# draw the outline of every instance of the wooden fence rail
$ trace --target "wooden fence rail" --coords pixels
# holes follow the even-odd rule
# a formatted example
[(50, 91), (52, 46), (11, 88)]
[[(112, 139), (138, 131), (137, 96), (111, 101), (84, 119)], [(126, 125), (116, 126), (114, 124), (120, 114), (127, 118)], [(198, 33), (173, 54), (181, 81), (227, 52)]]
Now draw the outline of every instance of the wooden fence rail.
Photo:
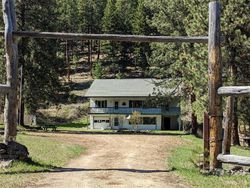
[(221, 155), (218, 155), (217, 159), (221, 162), (226, 163), (239, 165), (246, 166), (250, 166), (250, 157), (239, 156), (233, 155), (225, 155), (219, 154)]

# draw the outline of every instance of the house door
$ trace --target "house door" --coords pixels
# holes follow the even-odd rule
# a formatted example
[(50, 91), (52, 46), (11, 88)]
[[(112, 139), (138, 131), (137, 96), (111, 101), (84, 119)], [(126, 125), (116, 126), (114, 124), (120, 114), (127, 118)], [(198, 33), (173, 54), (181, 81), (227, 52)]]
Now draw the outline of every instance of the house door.
[(117, 128), (119, 127), (119, 119), (120, 118), (116, 117), (114, 119), (114, 127)]
[(171, 118), (167, 117), (164, 117), (163, 120), (162, 130), (170, 130), (171, 128)]
[(117, 101), (115, 101), (115, 109), (118, 109), (119, 105), (119, 102)]

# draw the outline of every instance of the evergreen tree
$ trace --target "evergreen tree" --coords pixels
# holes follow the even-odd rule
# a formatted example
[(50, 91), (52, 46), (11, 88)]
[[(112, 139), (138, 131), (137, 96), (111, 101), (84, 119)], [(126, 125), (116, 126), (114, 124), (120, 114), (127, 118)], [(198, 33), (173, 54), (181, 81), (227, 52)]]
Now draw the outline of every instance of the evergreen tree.
[[(19, 63), (23, 66), (24, 78), (24, 89), (23, 87), (24, 102), (27, 109), (30, 113), (35, 113), (37, 109), (46, 103), (56, 102), (59, 92), (61, 89), (61, 85), (59, 81), (59, 73), (60, 63), (57, 56), (58, 44), (55, 40), (33, 39), (27, 39), (21, 38), (19, 45)], [(17, 2), (17, 10), (18, 26), (18, 30), (32, 30), (51, 31), (55, 31), (57, 24), (54, 20), (56, 20), (56, 14), (55, 10), (56, 2), (43, 0), (36, 2), (29, 0), (23, 0)]]
[[(115, 5), (115, 0), (108, 0), (104, 11), (103, 22), (103, 31), (104, 33), (108, 33), (112, 34), (116, 33), (116, 22)], [(107, 41), (104, 45), (105, 49), (105, 52), (108, 53), (109, 56), (108, 57), (111, 61), (115, 61), (117, 60), (116, 57), (118, 53), (118, 44), (115, 42), (110, 41), (112, 42)]]
[[(150, 19), (152, 15), (150, 9), (145, 6), (145, 0), (139, 0), (138, 3), (134, 17), (133, 22), (133, 34), (138, 35), (151, 35), (154, 31), (150, 26), (148, 23), (148, 19)], [(149, 65), (148, 60), (151, 54), (150, 44), (148, 43), (137, 43), (134, 51), (135, 57), (135, 65), (139, 66), (141, 70), (140, 70), (143, 74), (144, 76), (148, 71)]]
[[(132, 34), (132, 22), (134, 15), (136, 3), (134, 1), (116, 0), (109, 0), (107, 3), (104, 13), (103, 22), (103, 30), (105, 33), (126, 34)], [(131, 59), (133, 51), (133, 46), (131, 43), (125, 42), (107, 42), (104, 47), (105, 51), (108, 55), (107, 60), (114, 64), (117, 64), (119, 68), (116, 72), (116, 73), (120, 72), (124, 72), (126, 67), (130, 64), (132, 63), (132, 59)]]
[[(151, 46), (154, 50), (152, 58), (152, 66), (156, 67), (153, 73), (154, 75), (158, 74), (164, 77), (178, 78), (182, 83), (185, 95), (189, 94), (192, 97), (198, 99), (192, 104), (194, 112), (198, 115), (200, 122), (202, 119), (202, 114), (207, 108), (208, 99), (207, 94), (207, 46), (200, 44), (173, 44), (159, 45), (155, 44)], [(221, 1), (222, 7), (222, 31), (224, 36), (226, 36), (226, 41), (223, 46), (224, 75), (228, 75), (227, 78), (231, 77), (229, 73), (230, 67), (231, 65), (235, 66), (237, 74), (232, 76), (236, 82), (227, 83), (227, 85), (232, 85), (239, 84), (239, 81), (249, 82), (249, 73), (245, 72), (249, 69), (249, 25), (247, 20), (249, 19), (249, 6), (246, 0), (238, 1), (228, 1)], [(148, 5), (154, 13), (154, 17), (152, 19), (152, 25), (156, 27), (161, 34), (168, 35), (206, 36), (208, 29), (208, 6), (209, 0), (200, 2), (189, 0), (167, 1), (153, 1), (155, 2), (148, 1)], [(234, 12), (235, 16), (231, 17)]]
[(56, 3), (54, 6), (54, 8), (58, 16), (57, 17), (58, 22), (57, 23), (57, 29), (61, 31), (68, 32), (77, 32), (78, 28), (79, 21), (78, 12), (77, 0), (52, 0), (56, 2)]
[[(79, 30), (80, 32), (89, 33), (101, 33), (102, 29), (102, 18), (104, 13), (104, 9), (106, 4), (106, 0), (92, 1), (94, 0), (78, 0), (78, 8)], [(92, 66), (92, 52), (94, 45), (98, 44), (98, 58), (99, 60), (101, 44), (100, 41), (94, 42), (96, 41), (88, 41), (88, 63), (89, 61), (91, 68)], [(91, 69), (91, 74), (92, 72), (92, 67)]]

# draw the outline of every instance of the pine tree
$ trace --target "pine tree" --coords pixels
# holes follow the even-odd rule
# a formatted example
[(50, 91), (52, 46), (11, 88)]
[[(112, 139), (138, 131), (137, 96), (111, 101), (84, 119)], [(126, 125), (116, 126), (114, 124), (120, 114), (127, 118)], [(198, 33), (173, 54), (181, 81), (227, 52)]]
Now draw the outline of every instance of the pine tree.
[[(200, 45), (184, 44), (174, 43), (176, 44), (152, 44), (151, 47), (153, 49), (153, 53), (151, 57), (151, 66), (155, 68), (151, 72), (152, 76), (155, 76), (163, 78), (173, 78), (172, 81), (171, 86), (167, 85), (166, 87), (177, 87), (182, 85), (182, 89), (185, 96), (190, 102), (192, 106), (191, 110), (190, 117), (192, 117), (192, 128), (194, 135), (197, 129), (196, 115), (202, 114), (200, 109), (203, 109), (205, 104), (204, 101), (207, 98), (204, 96), (205, 90), (199, 88), (204, 88), (207, 83), (207, 73), (206, 62), (201, 60), (204, 53), (199, 53), (200, 49)], [(148, 6), (151, 7), (151, 11), (155, 13), (152, 19), (151, 25), (156, 28), (161, 35), (176, 35), (183, 36), (187, 35), (186, 25), (185, 22), (185, 17), (190, 13), (184, 4), (183, 6), (183, 1), (179, 0), (180, 1), (169, 1), (153, 2), (148, 2)], [(201, 99), (198, 101), (195, 99), (197, 98)], [(200, 57), (197, 59), (193, 58), (195, 57)]]
[[(23, 66), (24, 78), (24, 86), (23, 91), (24, 103), (29, 113), (36, 113), (37, 109), (46, 103), (56, 102), (59, 92), (61, 89), (61, 85), (59, 81), (59, 74), (60, 62), (57, 56), (58, 44), (55, 40), (33, 39), (29, 39), (21, 38), (19, 45), (19, 64)], [(53, 31), (57, 30), (57, 23), (53, 20), (56, 20), (56, 14), (55, 10), (56, 2), (43, 0), (36, 2), (29, 0), (17, 1), (17, 6), (18, 30), (30, 30)]]
[[(104, 33), (108, 33), (112, 34), (116, 33), (116, 22), (115, 5), (115, 0), (108, 0), (104, 11), (104, 14), (102, 22), (103, 22), (103, 31)], [(108, 53), (109, 57), (108, 57), (111, 61), (115, 61), (117, 60), (116, 57), (118, 53), (118, 50), (117, 43), (113, 42), (107, 42), (104, 44), (105, 50), (105, 52)]]
[[(182, 82), (185, 95), (195, 95), (196, 100), (193, 104), (193, 111), (197, 114), (200, 121), (202, 120), (202, 114), (207, 108), (208, 99), (207, 94), (207, 46), (199, 44), (175, 44), (157, 45), (151, 45), (154, 50), (152, 58), (151, 57), (152, 66), (156, 67), (154, 70), (154, 75), (159, 74), (165, 77), (177, 78)], [(248, 21), (250, 12), (248, 4), (246, 0), (238, 1), (229, 1), (225, 0), (221, 1), (222, 7), (222, 31), (224, 36), (226, 36), (226, 40), (223, 46), (224, 75), (228, 75), (227, 78), (231, 77), (230, 74), (230, 66), (235, 67), (235, 73), (233, 76), (234, 83), (225, 78), (224, 83), (230, 81), (225, 85), (236, 85), (241, 83), (239, 82), (249, 83), (249, 73), (245, 70), (249, 70), (249, 26)], [(208, 6), (209, 0), (203, 1), (201, 2), (189, 0), (168, 1), (153, 2), (149, 1), (148, 4), (154, 14), (152, 21), (152, 25), (156, 27), (161, 34), (166, 35), (173, 35), (206, 36), (208, 29)], [(235, 128), (236, 136), (238, 128), (236, 124)], [(235, 15), (231, 16), (233, 12)]]
[[(104, 13), (104, 9), (106, 4), (106, 0), (92, 1), (94, 0), (78, 0), (78, 6), (79, 30), (80, 32), (89, 33), (101, 33), (102, 29), (102, 18)], [(94, 41), (88, 41), (88, 61), (91, 67), (92, 67), (92, 54), (93, 46), (97, 43)], [(100, 41), (97, 42), (98, 48), (98, 59), (100, 55), (100, 45), (101, 47)]]
[[(152, 18), (151, 17), (151, 12), (145, 5), (145, 0), (139, 0), (138, 3), (134, 17), (133, 22), (133, 34), (138, 35), (149, 35), (153, 34), (154, 30), (152, 29), (148, 23), (148, 19)], [(135, 48), (134, 55), (135, 53), (135, 65), (139, 66), (143, 75), (147, 74), (149, 66), (148, 60), (151, 54), (150, 44), (148, 43), (138, 43)]]
[[(103, 22), (103, 29), (104, 33), (127, 34), (132, 34), (132, 22), (136, 6), (136, 5), (135, 1), (115, 0), (108, 0), (104, 13)], [(127, 66), (132, 63), (133, 46), (131, 43), (125, 42), (107, 42), (104, 46), (104, 52), (108, 54), (107, 61), (109, 61), (111, 65), (112, 64), (116, 65), (118, 68), (115, 73), (117, 74), (120, 72), (124, 72)]]

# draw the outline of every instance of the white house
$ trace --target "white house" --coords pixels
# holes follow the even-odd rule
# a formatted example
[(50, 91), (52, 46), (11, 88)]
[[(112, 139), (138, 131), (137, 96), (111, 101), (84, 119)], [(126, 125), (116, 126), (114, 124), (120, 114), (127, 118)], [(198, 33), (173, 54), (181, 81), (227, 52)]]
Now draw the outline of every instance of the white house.
[(156, 80), (152, 79), (104, 79), (100, 80), (95, 80), (87, 92), (85, 96), (90, 99), (90, 108), (89, 112), (90, 120), (90, 129), (116, 129), (114, 130), (122, 129), (127, 129), (129, 130), (133, 128), (129, 120), (130, 120), (131, 116), (134, 111), (140, 112), (141, 116), (141, 120), (142, 124), (138, 125), (138, 130), (175, 130), (179, 128), (179, 123), (180, 109), (178, 99), (174, 100), (166, 106), (157, 105), (148, 106), (149, 101), (156, 96), (155, 93), (156, 86), (155, 85)]

